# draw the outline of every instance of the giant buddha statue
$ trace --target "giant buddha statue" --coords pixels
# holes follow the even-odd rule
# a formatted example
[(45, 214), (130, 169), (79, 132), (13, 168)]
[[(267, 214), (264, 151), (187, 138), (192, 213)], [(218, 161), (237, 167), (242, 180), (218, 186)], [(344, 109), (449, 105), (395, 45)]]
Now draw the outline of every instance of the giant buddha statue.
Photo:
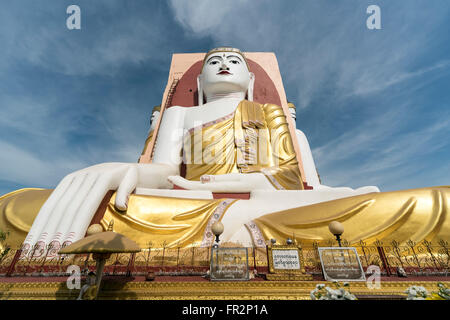
[(370, 243), (376, 240), (416, 241), (439, 239), (450, 240), (450, 220), (448, 216), (450, 191), (448, 187), (439, 187), (381, 193), (377, 187), (371, 186), (354, 189), (343, 187), (329, 187), (321, 184), (306, 136), (294, 126), (295, 107), (279, 97), (272, 101), (264, 101), (264, 94), (256, 97), (255, 84), (261, 76), (259, 92), (272, 93), (276, 88), (262, 66), (248, 58), (238, 49), (223, 47), (209, 51), (202, 60), (191, 62), (190, 85), (196, 80), (196, 88), (190, 87), (189, 91), (196, 100), (194, 105), (174, 105), (177, 90), (188, 90), (182, 83), (187, 76), (187, 72), (167, 89), (164, 103), (154, 110), (150, 132), (139, 163), (103, 163), (69, 174), (58, 185), (55, 190), (29, 189), (15, 191), (0, 198), (0, 228), (11, 232), (10, 240), (16, 245), (22, 244), (25, 254), (32, 248), (43, 248), (50, 244), (57, 249), (83, 237), (90, 224), (99, 222), (106, 227), (114, 219), (114, 230), (126, 235), (144, 247), (150, 242), (168, 247), (210, 246), (214, 242), (211, 227), (214, 222), (221, 221), (224, 226), (223, 241), (249, 246), (263, 247), (272, 238), (281, 240), (294, 237), (298, 242), (329, 240), (328, 224), (336, 219), (345, 226), (345, 237), (351, 244), (363, 240)]

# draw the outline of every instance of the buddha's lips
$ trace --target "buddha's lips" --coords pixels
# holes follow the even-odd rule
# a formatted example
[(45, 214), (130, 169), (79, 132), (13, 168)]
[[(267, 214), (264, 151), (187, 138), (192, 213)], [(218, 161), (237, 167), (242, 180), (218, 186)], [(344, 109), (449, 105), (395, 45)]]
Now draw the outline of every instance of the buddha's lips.
[(225, 71), (221, 71), (217, 74), (227, 74), (231, 75), (231, 73), (227, 71), (223, 70)]

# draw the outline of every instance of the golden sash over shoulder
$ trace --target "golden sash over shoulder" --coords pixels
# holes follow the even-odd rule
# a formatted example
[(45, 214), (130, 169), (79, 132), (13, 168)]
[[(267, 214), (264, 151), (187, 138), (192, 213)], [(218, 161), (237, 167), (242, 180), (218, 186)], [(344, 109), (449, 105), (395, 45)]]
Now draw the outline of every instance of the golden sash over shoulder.
[[(234, 113), (206, 124), (201, 127), (192, 128), (185, 137), (184, 144), (184, 160), (186, 164), (186, 179), (193, 180), (199, 180), (202, 175), (206, 174), (210, 175), (232, 173), (246, 173), (259, 172), (263, 173), (276, 189), (299, 190), (303, 189), (302, 179), (285, 115), (281, 107), (273, 104), (263, 104), (242, 100)], [(195, 137), (201, 133), (201, 140)]]

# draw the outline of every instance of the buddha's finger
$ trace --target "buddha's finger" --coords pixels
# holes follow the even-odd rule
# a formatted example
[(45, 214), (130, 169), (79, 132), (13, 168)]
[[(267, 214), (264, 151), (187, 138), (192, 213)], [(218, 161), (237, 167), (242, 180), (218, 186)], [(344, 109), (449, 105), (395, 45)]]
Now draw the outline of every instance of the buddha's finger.
[(127, 209), (129, 197), (130, 195), (136, 188), (138, 180), (138, 171), (135, 166), (131, 166), (128, 170), (118, 188), (116, 195), (115, 202), (115, 208), (121, 211), (126, 211)]
[(73, 217), (70, 228), (65, 240), (71, 242), (81, 239), (84, 235), (89, 225), (101, 202), (109, 190), (116, 190), (126, 173), (129, 166), (120, 166), (105, 173), (101, 174), (87, 194), (87, 196), (83, 201), (75, 217)]
[(61, 220), (65, 217), (65, 213), (68, 206), (82, 185), (86, 177), (86, 173), (82, 173), (75, 176), (71, 182), (67, 189), (49, 214), (49, 218), (46, 224), (45, 231), (40, 235), (39, 240), (44, 241), (46, 244), (52, 241), (55, 235), (56, 229)]
[(228, 173), (230, 174), (214, 175), (203, 175), (201, 178), (201, 182), (204, 183), (218, 182), (227, 181), (239, 181), (240, 179), (241, 174), (237, 173)]
[(41, 208), (30, 229), (24, 243), (31, 245), (37, 241), (43, 229), (46, 225), (50, 218), (52, 212), (59, 200), (65, 193), (69, 187), (74, 178), (74, 175), (67, 175), (58, 185), (45, 202)]
[(198, 181), (193, 181), (187, 180), (179, 176), (173, 176), (168, 178), (172, 183), (184, 189), (193, 190), (206, 190), (214, 192), (250, 192), (250, 187), (246, 183), (239, 181), (222, 181), (218, 182), (202, 183)]
[(64, 219), (60, 222), (57, 228), (57, 232), (55, 235), (55, 240), (61, 241), (65, 238), (72, 223), (75, 217), (78, 213), (80, 207), (83, 202), (87, 197), (93, 186), (98, 179), (100, 174), (93, 172), (87, 174), (86, 178), (76, 193), (75, 197), (73, 199), (70, 203), (64, 215)]
[(208, 189), (207, 185), (200, 183), (202, 182), (196, 181), (192, 181), (185, 179), (180, 176), (170, 176), (169, 175), (168, 180), (175, 185), (184, 189), (193, 190), (200, 190), (198, 189), (206, 190)]

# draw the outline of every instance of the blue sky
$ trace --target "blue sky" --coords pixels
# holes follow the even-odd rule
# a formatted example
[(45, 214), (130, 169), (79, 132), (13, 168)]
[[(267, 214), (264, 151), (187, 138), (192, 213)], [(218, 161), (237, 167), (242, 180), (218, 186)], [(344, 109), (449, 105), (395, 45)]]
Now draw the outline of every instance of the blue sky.
[[(0, 12), (0, 194), (24, 187), (53, 188), (66, 174), (91, 165), (104, 162), (136, 162), (146, 139), (152, 106), (159, 104), (166, 84), (172, 53), (201, 52), (220, 45), (236, 46), (244, 51), (270, 51), (276, 53), (288, 98), (297, 105), (297, 126), (307, 135), (323, 183), (327, 185), (357, 187), (376, 184), (383, 191), (424, 187), (450, 184), (450, 40), (448, 24), (450, 5), (448, 0), (419, 1), (413, 0), (383, 1), (377, 0), (241, 1), (175, 0), (168, 1), (54, 0), (17, 0), (4, 3)], [(66, 28), (66, 8), (71, 4), (80, 5), (83, 29), (71, 31)], [(373, 3), (381, 7), (382, 30), (368, 30), (366, 8)]]

